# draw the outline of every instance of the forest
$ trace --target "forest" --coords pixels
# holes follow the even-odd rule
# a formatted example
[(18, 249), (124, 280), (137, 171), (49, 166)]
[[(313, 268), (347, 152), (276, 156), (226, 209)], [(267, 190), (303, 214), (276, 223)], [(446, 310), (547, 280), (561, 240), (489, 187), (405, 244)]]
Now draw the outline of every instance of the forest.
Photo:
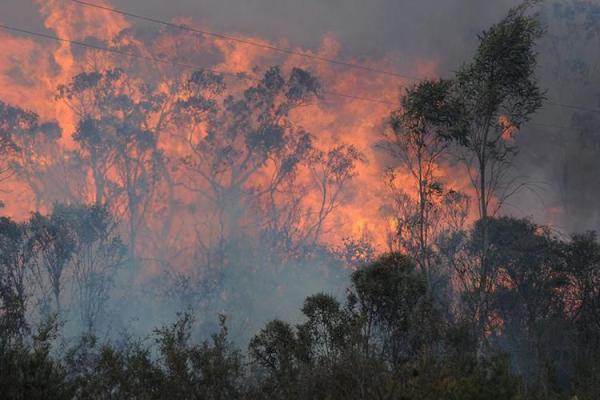
[[(595, 230), (599, 226), (600, 100), (597, 58), (600, 41), (600, 3), (582, 0), (528, 1), (505, 10), (502, 17), (472, 37), (474, 48), (450, 75), (418, 62), (414, 78), (392, 73), (384, 59), (363, 63), (340, 60), (335, 39), (325, 38), (319, 51), (290, 50), (265, 39), (212, 35), (190, 21), (158, 22), (163, 26), (138, 28), (129, 20), (146, 18), (115, 9), (108, 1), (53, 0), (36, 3), (50, 35), (0, 24), (0, 290), (0, 397), (7, 399), (185, 399), (594, 400), (600, 398), (600, 239)], [(557, 190), (552, 195), (540, 178), (542, 169)]]

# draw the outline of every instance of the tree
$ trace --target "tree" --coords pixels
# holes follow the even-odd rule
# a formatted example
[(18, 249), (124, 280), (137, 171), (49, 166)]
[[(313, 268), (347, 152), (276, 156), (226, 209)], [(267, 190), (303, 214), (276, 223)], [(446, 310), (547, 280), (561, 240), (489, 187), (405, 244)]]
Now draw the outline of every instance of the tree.
[(86, 177), (81, 174), (74, 173), (79, 168), (79, 159), (74, 152), (66, 149), (61, 143), (62, 131), (58, 124), (53, 122), (38, 123), (27, 131), (22, 130), (13, 134), (13, 140), (17, 149), (12, 156), (9, 164), (16, 177), (28, 186), (34, 196), (35, 205), (33, 210), (40, 211), (42, 207), (49, 208), (56, 202), (80, 201), (85, 195)]
[(402, 166), (410, 173), (416, 194), (416, 210), (412, 209), (410, 195), (404, 195), (396, 186), (395, 182), (396, 175), (392, 172), (388, 183), (392, 191), (399, 214), (397, 219), (399, 240), (408, 245), (406, 249), (412, 253), (431, 285), (431, 263), (432, 243), (439, 223), (441, 199), (444, 195), (444, 185), (439, 176), (440, 163), (443, 159), (452, 139), (461, 139), (460, 114), (460, 105), (452, 96), (453, 82), (445, 80), (423, 81), (406, 91), (401, 100), (402, 109), (391, 114), (391, 122), (392, 132), (386, 135), (385, 146)]
[(381, 257), (369, 265), (356, 271), (352, 275), (353, 290), (350, 297), (350, 303), (355, 305), (364, 322), (365, 350), (368, 354), (375, 352), (393, 366), (397, 367), (417, 357), (434, 343), (441, 327), (438, 313), (432, 299), (427, 293), (427, 283), (423, 276), (415, 271), (415, 265), (409, 258), (397, 253), (391, 253)]
[(297, 335), (295, 331), (288, 323), (278, 320), (274, 320), (267, 323), (265, 327), (256, 335), (251, 340), (248, 347), (248, 353), (252, 362), (267, 370), (267, 378), (260, 389), (264, 391), (275, 398), (279, 398), (292, 397), (293, 389), (298, 383), (302, 359), (299, 352), (299, 347)]
[(488, 315), (488, 303), (487, 296), (493, 284), (490, 278), (491, 271), (487, 262), (488, 242), (488, 219), (516, 189), (506, 177), (516, 150), (510, 139), (512, 130), (519, 129), (542, 104), (543, 96), (535, 77), (536, 60), (535, 43), (542, 33), (538, 20), (534, 17), (526, 15), (532, 3), (527, 3), (512, 10), (503, 20), (480, 35), (480, 43), (473, 61), (461, 67), (456, 76), (457, 96), (462, 105), (462, 124), (465, 128), (464, 151), (463, 160), (471, 177), (472, 185), (477, 195), (479, 214), (482, 221), (482, 242), (480, 258), (479, 286), (481, 335)]
[(67, 371), (60, 360), (54, 356), (52, 347), (59, 333), (59, 328), (55, 320), (51, 319), (40, 324), (31, 339), (0, 350), (0, 368), (2, 372), (0, 376), (0, 388), (5, 398), (14, 399), (25, 399), (40, 400), (50, 398), (60, 400), (72, 399), (74, 395), (74, 388), (67, 380)]
[(135, 259), (138, 232), (143, 223), (161, 174), (163, 156), (158, 147), (157, 134), (163, 127), (166, 122), (163, 116), (165, 97), (148, 84), (142, 83), (128, 76), (121, 69), (109, 69), (105, 71), (84, 72), (74, 77), (70, 83), (59, 87), (59, 97), (68, 103), (79, 118), (78, 128), (73, 137), (80, 147), (79, 156), (91, 170), (95, 188), (94, 200), (96, 205), (108, 205), (114, 210), (122, 210), (127, 214), (128, 236), (128, 246), (131, 259)]
[(298, 327), (298, 334), (302, 345), (306, 350), (306, 357), (311, 361), (323, 365), (332, 365), (339, 359), (346, 343), (348, 332), (346, 324), (347, 317), (343, 311), (341, 305), (334, 297), (322, 293), (310, 296), (306, 299), (302, 308), (302, 311), (307, 321)]
[(476, 342), (462, 326), (442, 319), (441, 304), (434, 305), (428, 298), (425, 279), (416, 269), (410, 259), (399, 254), (387, 254), (353, 273), (350, 293), (343, 307), (334, 297), (322, 294), (307, 297), (303, 307), (304, 321), (295, 327), (279, 320), (270, 321), (250, 342), (249, 355), (253, 365), (257, 367), (258, 386), (252, 392), (257, 398), (292, 399), (317, 398), (339, 399), (352, 398), (420, 399), (461, 398), (484, 399), (488, 398), (517, 399), (520, 392), (519, 381), (510, 371), (508, 357), (494, 356), (478, 361), (475, 357)]
[(127, 249), (117, 231), (116, 223), (107, 208), (99, 206), (74, 205), (70, 206), (57, 205), (54, 210), (53, 215), (68, 227), (71, 236), (74, 242), (71, 262), (81, 318), (85, 328), (89, 333), (93, 333), (99, 318), (103, 315), (105, 305), (109, 298), (110, 291), (114, 283), (115, 275), (124, 263)]
[(72, 152), (67, 150), (60, 142), (62, 135), (61, 127), (55, 122), (43, 122), (37, 113), (6, 104), (0, 101), (0, 153), (3, 157), (0, 169), (0, 177), (8, 178), (12, 174), (30, 189), (34, 197), (34, 211), (40, 211), (43, 206), (49, 207), (55, 202), (62, 202), (82, 199), (85, 193), (85, 177), (80, 174), (73, 173), (78, 167), (78, 157)]
[(572, 289), (566, 293), (570, 296), (574, 296), (568, 298), (568, 303), (575, 307), (568, 313), (577, 320), (585, 321), (581, 326), (600, 335), (600, 245), (595, 232), (589, 232), (573, 236), (572, 241), (565, 248), (566, 271), (568, 275)]
[(19, 149), (14, 141), (15, 137), (21, 134), (27, 135), (37, 128), (38, 122), (38, 117), (35, 113), (21, 109), (22, 108), (12, 106), (0, 101), (0, 152), (1, 160), (0, 169), (0, 177), (5, 180), (10, 171), (9, 156), (15, 153)]
[[(182, 137), (189, 149), (189, 154), (182, 158), (182, 164), (190, 173), (181, 184), (199, 196), (199, 201), (215, 213), (213, 226), (219, 226), (216, 242), (221, 248), (217, 257), (223, 261), (223, 249), (227, 241), (249, 234), (248, 226), (258, 226), (266, 241), (291, 253), (315, 243), (323, 232), (324, 221), (339, 203), (341, 191), (355, 173), (355, 165), (363, 156), (352, 146), (339, 146), (321, 151), (315, 147), (312, 136), (292, 121), (292, 112), (307, 105), (319, 96), (320, 87), (318, 80), (303, 69), (294, 68), (287, 75), (279, 67), (272, 67), (256, 83), (244, 88), (243, 93), (237, 96), (228, 94), (228, 88), (222, 76), (205, 71), (194, 72), (175, 108), (174, 123), (183, 132)], [(319, 195), (316, 206), (310, 208), (305, 204), (308, 189), (314, 189)], [(306, 166), (310, 174), (307, 179), (298, 177), (300, 165)], [(212, 247), (202, 242), (204, 248)]]
[(327, 217), (338, 207), (340, 202), (339, 198), (348, 183), (356, 174), (356, 164), (365, 161), (363, 154), (354, 146), (338, 145), (326, 151), (313, 150), (307, 160), (307, 166), (312, 176), (315, 188), (319, 196), (319, 203), (315, 210), (310, 209), (303, 215), (305, 230), (296, 240), (305, 246), (312, 247), (316, 246), (324, 230)]
[[(496, 219), (488, 219), (489, 243), (488, 261), (491, 271), (496, 272), (490, 277), (494, 282), (494, 289), (490, 296), (490, 320), (486, 322), (486, 329), (491, 339), (497, 341), (500, 347), (510, 355), (515, 369), (522, 378), (528, 393), (534, 388), (544, 388), (544, 383), (552, 380), (552, 367), (555, 363), (555, 348), (564, 346), (562, 338), (551, 333), (557, 329), (566, 329), (563, 321), (564, 305), (563, 293), (567, 287), (567, 278), (563, 271), (563, 260), (560, 256), (560, 245), (547, 229), (536, 225), (527, 220), (504, 217)], [(478, 247), (482, 245), (482, 223), (478, 223), (475, 228), (473, 253), (479, 253)], [(547, 387), (542, 394), (549, 396)]]
[[(311, 140), (309, 135), (293, 126), (289, 118), (290, 111), (301, 106), (315, 96), (319, 88), (317, 81), (310, 74), (295, 68), (286, 79), (279, 68), (271, 68), (256, 85), (248, 87), (241, 98), (230, 96), (222, 97), (225, 86), (222, 77), (203, 71), (198, 71), (191, 76), (186, 93), (178, 104), (177, 123), (186, 130), (185, 137), (191, 151), (181, 162), (192, 173), (193, 181), (185, 184), (192, 190), (203, 194), (212, 205), (217, 207), (220, 221), (227, 236), (239, 234), (244, 210), (257, 193), (253, 180), (261, 172), (266, 172), (267, 166), (272, 166), (266, 185), (258, 193), (268, 193), (278, 187), (289, 176), (311, 148)], [(200, 130), (202, 124), (206, 124), (205, 128)]]
[(582, 234), (574, 235), (569, 243), (564, 246), (565, 272), (568, 279), (568, 284), (563, 293), (566, 311), (565, 316), (569, 323), (569, 333), (563, 346), (568, 346), (570, 355), (574, 365), (570, 375), (574, 378), (569, 383), (576, 388), (582, 398), (594, 398), (600, 389), (597, 378), (600, 371), (598, 367), (600, 359), (600, 244), (594, 231)]
[[(61, 295), (65, 271), (69, 265), (76, 247), (76, 241), (75, 234), (70, 227), (61, 207), (57, 205), (57, 210), (47, 217), (39, 213), (34, 213), (29, 222), (30, 228), (32, 231), (32, 240), (36, 249), (40, 255), (42, 267), (49, 282), (54, 299), (57, 313), (61, 313)], [(44, 279), (40, 275), (39, 279)], [(40, 285), (45, 284), (40, 281)]]
[(27, 304), (32, 292), (29, 280), (36, 261), (36, 255), (27, 224), (15, 222), (3, 216), (0, 220), (0, 348), (15, 342), (21, 341), (30, 328), (26, 318)]
[(35, 209), (39, 210), (43, 198), (48, 187), (45, 181), (48, 177), (45, 172), (50, 168), (48, 164), (41, 163), (39, 157), (51, 158), (52, 154), (50, 148), (60, 131), (57, 125), (53, 123), (40, 124), (39, 117), (36, 113), (12, 106), (0, 101), (0, 154), (2, 158), (0, 168), (0, 177), (5, 180), (11, 172), (16, 173), (18, 177), (26, 182), (35, 195)]
[(165, 372), (165, 385), (164, 396), (176, 399), (184, 399), (195, 398), (221, 400), (241, 398), (241, 392), (240, 381), (243, 371), (241, 355), (233, 346), (228, 337), (225, 317), (220, 315), (220, 332), (214, 335), (208, 340), (199, 345), (190, 344), (191, 328), (194, 319), (188, 314), (182, 314), (176, 322), (171, 325), (155, 331), (160, 353), (160, 363)]
[(150, 350), (140, 340), (127, 338), (119, 345), (109, 342), (101, 343), (94, 335), (83, 335), (76, 344), (68, 348), (62, 360), (63, 367), (68, 373), (63, 385), (72, 390), (73, 394), (71, 398), (87, 398), (102, 399), (114, 397), (151, 400), (163, 398), (168, 393), (165, 384), (164, 374), (160, 367), (150, 354)]

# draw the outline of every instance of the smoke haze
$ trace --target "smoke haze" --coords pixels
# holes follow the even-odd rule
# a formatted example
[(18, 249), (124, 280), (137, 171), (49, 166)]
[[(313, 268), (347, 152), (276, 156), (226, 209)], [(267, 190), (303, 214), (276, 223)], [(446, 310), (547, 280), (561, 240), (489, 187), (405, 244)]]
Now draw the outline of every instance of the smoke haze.
[[(437, 0), (411, 1), (377, 0), (282, 1), (272, 0), (207, 0), (203, 1), (113, 0), (110, 5), (130, 12), (159, 19), (185, 21), (217, 33), (223, 33), (332, 58), (337, 58), (418, 77), (449, 76), (475, 52), (478, 33), (503, 17), (518, 1)], [(600, 20), (597, 1), (574, 1), (571, 8), (558, 2), (547, 2), (540, 11), (548, 33), (540, 43), (539, 77), (550, 101), (516, 137), (520, 148), (513, 176), (528, 185), (509, 200), (502, 212), (518, 216), (530, 216), (565, 233), (600, 228), (600, 215), (596, 210), (600, 184), (596, 171), (600, 168), (593, 114), (556, 106), (556, 102), (592, 108), (600, 106), (597, 69)], [(0, 6), (0, 22), (35, 31), (47, 31), (76, 40), (107, 41), (123, 28), (134, 27), (129, 44), (145, 43), (150, 52), (164, 51), (168, 56), (202, 65), (208, 64), (225, 73), (249, 72), (257, 66), (261, 75), (270, 65), (280, 64), (288, 69), (297, 65), (314, 73), (328, 89), (348, 94), (397, 101), (401, 86), (412, 81), (331, 65), (211, 39), (192, 45), (189, 36), (161, 36), (156, 26), (94, 10), (81, 11), (70, 0), (35, 1), (4, 0)], [(383, 229), (379, 227), (381, 202), (379, 183), (388, 161), (374, 149), (390, 111), (390, 106), (348, 100), (331, 99), (293, 116), (297, 122), (316, 137), (322, 148), (337, 144), (356, 145), (367, 160), (359, 164), (357, 178), (340, 194), (341, 203), (323, 230), (324, 243), (338, 247), (345, 237), (369, 233), (381, 245), (385, 243)], [(84, 69), (82, 50), (0, 31), (0, 40), (5, 40), (6, 52), (0, 56), (0, 99), (36, 111), (45, 119), (60, 121), (67, 147), (77, 119), (64, 104), (52, 104), (56, 88)], [(262, 316), (252, 322), (258, 326), (271, 317), (291, 315), (305, 296), (321, 289), (343, 295), (337, 269), (331, 267), (327, 258), (308, 265), (295, 265), (289, 271), (277, 266), (260, 276), (247, 274), (270, 260), (261, 253), (251, 260), (242, 260), (241, 266), (223, 279), (224, 290), (207, 308), (212, 313), (229, 311), (224, 304), (237, 296), (250, 312)], [(185, 225), (192, 217), (192, 208), (206, 206), (196, 193), (177, 197), (178, 224), (186, 227), (172, 236), (187, 239), (198, 233), (198, 227)], [(33, 209), (33, 195), (21, 190), (6, 202), (13, 216), (23, 217)], [(445, 177), (458, 190), (468, 190), (469, 182), (463, 173), (448, 169)], [(126, 320), (138, 314), (170, 315), (171, 309), (159, 311), (140, 300)], [(180, 244), (161, 256), (176, 264), (189, 255)], [(44, 207), (63, 199), (66, 193), (47, 190)], [(159, 266), (150, 266), (144, 279), (164, 279)], [(182, 143), (165, 141), (166, 153), (176, 154)], [(171, 298), (174, 308), (182, 310), (190, 299)], [(197, 260), (181, 262), (179, 270), (190, 271)], [(147, 224), (145, 235), (161, 224), (159, 218)], [(315, 205), (318, 199), (314, 194), (305, 195), (304, 202)], [(216, 221), (207, 219), (201, 229), (213, 228)], [(197, 46), (198, 54), (190, 52), (186, 45)], [(154, 320), (147, 322), (140, 330), (156, 325)], [(147, 62), (130, 63), (142, 70)], [(287, 293), (285, 303), (276, 293)], [(21, 208), (15, 213), (10, 201)], [(38, 93), (28, 93), (27, 88), (35, 88)], [(121, 303), (112, 305), (118, 311)]]

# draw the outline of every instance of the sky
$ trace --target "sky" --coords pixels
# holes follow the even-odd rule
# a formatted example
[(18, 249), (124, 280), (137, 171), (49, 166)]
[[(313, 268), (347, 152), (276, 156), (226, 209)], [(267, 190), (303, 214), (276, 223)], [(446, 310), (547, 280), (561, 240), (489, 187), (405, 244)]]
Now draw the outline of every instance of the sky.
[[(343, 55), (358, 59), (380, 57), (385, 54), (395, 54), (395, 64), (401, 67), (408, 60), (420, 58), (437, 60), (450, 72), (473, 50), (476, 43), (476, 34), (504, 15), (509, 7), (519, 3), (515, 0), (419, 0), (226, 0), (112, 0), (112, 4), (119, 9), (151, 17), (169, 20), (178, 17), (189, 17), (216, 32), (260, 36), (274, 41), (286, 37), (291, 46), (299, 46), (313, 49), (318, 47), (323, 36), (332, 35), (341, 43)], [(42, 29), (42, 24), (35, 0), (2, 0), (0, 7), (0, 20), (31, 29)]]

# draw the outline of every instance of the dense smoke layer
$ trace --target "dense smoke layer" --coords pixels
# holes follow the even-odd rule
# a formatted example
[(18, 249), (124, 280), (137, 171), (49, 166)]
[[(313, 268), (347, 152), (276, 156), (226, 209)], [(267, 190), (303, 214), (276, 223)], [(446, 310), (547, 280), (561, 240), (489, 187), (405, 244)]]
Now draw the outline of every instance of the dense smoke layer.
[[(73, 133), (81, 131), (86, 116), (102, 117), (108, 104), (94, 104), (97, 87), (79, 91), (76, 75), (100, 70), (104, 75), (87, 77), (98, 84), (114, 78), (119, 90), (112, 94), (139, 101), (146, 94), (143, 83), (149, 83), (164, 109), (175, 109), (178, 102), (190, 99), (193, 88), (187, 86), (192, 71), (56, 42), (0, 31), (3, 53), (0, 57), (0, 100), (38, 113), (42, 121), (57, 121), (63, 135), (56, 141), (21, 143), (31, 157), (16, 160), (13, 169), (18, 172), (5, 181), (4, 214), (23, 221), (31, 211), (49, 212), (55, 203), (109, 203), (113, 212), (124, 221), (121, 228), (135, 263), (133, 278), (120, 280), (122, 298), (111, 306), (126, 328), (140, 315), (168, 316), (172, 310), (143, 300), (160, 292), (178, 309), (199, 305), (198, 290), (209, 320), (219, 311), (261, 316), (251, 322), (257, 326), (272, 316), (290, 314), (305, 295), (321, 290), (344, 294), (339, 282), (339, 258), (330, 256), (351, 240), (371, 240), (380, 252), (388, 249), (389, 218), (386, 209), (384, 174), (393, 163), (378, 146), (402, 89), (414, 80), (359, 70), (183, 31), (163, 28), (64, 0), (12, 2), (3, 6), (3, 22), (69, 39), (208, 68), (223, 74), (228, 93), (240, 99), (243, 91), (268, 74), (272, 65), (280, 65), (282, 77), (291, 77), (296, 66), (316, 76), (325, 91), (384, 100), (387, 104), (329, 95), (311, 98), (288, 112), (290, 132), (310, 132), (315, 151), (297, 171), (285, 194), (272, 189), (272, 203), (257, 195), (277, 176), (283, 157), (262, 166), (240, 186), (194, 176), (185, 167), (196, 166), (188, 134), (206, 138), (214, 127), (200, 124), (186, 131), (177, 123), (161, 125), (161, 109), (146, 114), (140, 124), (155, 137), (170, 175), (150, 190), (145, 175), (133, 186), (116, 163), (101, 174), (108, 184), (100, 191), (96, 171), (82, 170)], [(505, 14), (514, 1), (484, 3), (476, 1), (426, 2), (243, 2), (170, 2), (119, 1), (98, 3), (232, 35), (252, 41), (397, 72), (412, 77), (447, 77), (475, 51), (478, 33)], [(548, 102), (540, 113), (514, 137), (521, 150), (512, 176), (525, 186), (506, 203), (502, 213), (532, 217), (563, 232), (597, 229), (599, 216), (593, 213), (598, 190), (596, 148), (597, 112), (558, 106), (556, 102), (594, 109), (598, 104), (595, 50), (599, 40), (597, 2), (574, 1), (566, 4), (548, 2), (539, 12), (548, 32), (539, 44), (541, 86), (547, 89)], [(249, 234), (264, 229), (266, 204), (274, 205), (275, 231), (285, 230), (297, 247), (283, 251), (288, 258), (262, 250), (266, 238)], [(447, 187), (473, 196), (465, 170), (442, 161), (440, 173)], [(229, 255), (227, 273), (212, 275), (211, 265), (224, 262), (214, 252), (226, 237), (230, 247), (218, 250)], [(336, 179), (330, 178), (332, 161), (341, 154), (355, 161)], [(395, 184), (414, 196), (407, 172), (398, 171)], [(299, 262), (293, 257), (301, 247), (311, 247), (315, 258)], [(143, 287), (137, 303), (133, 304), (126, 295), (130, 283)], [(216, 115), (217, 129), (236, 119), (224, 115)], [(117, 66), (124, 72), (116, 78), (105, 72)], [(222, 289), (211, 295), (197, 282)], [(152, 194), (140, 200), (139, 187)], [(136, 154), (145, 166), (155, 162)], [(144, 328), (156, 325), (155, 321), (143, 321)], [(216, 93), (216, 101), (224, 102), (223, 93)], [(165, 290), (164, 279), (175, 285)], [(58, 86), (66, 85), (58, 98)], [(290, 147), (280, 153), (293, 154)]]
[[(287, 40), (291, 46), (299, 46), (314, 50), (318, 48), (324, 35), (333, 34), (343, 45), (344, 55), (368, 59), (394, 52), (397, 67), (410, 66), (414, 58), (440, 59), (441, 63), (450, 70), (463, 61), (465, 56), (471, 53), (476, 42), (475, 35), (505, 14), (507, 9), (519, 3), (515, 0), (504, 0), (485, 3), (469, 0), (451, 0), (442, 2), (431, 0), (417, 2), (407, 1), (378, 0), (366, 2), (358, 0), (324, 2), (315, 0), (299, 2), (290, 0), (282, 1), (205, 0), (201, 1), (178, 0), (167, 3), (160, 0), (116, 0), (111, 4), (124, 10), (164, 19), (188, 17), (216, 32), (237, 32), (242, 35), (263, 37), (272, 41)], [(8, 21), (20, 23), (30, 28), (39, 27), (42, 20), (35, 16), (36, 6), (30, 1), (7, 0), (2, 10)]]

